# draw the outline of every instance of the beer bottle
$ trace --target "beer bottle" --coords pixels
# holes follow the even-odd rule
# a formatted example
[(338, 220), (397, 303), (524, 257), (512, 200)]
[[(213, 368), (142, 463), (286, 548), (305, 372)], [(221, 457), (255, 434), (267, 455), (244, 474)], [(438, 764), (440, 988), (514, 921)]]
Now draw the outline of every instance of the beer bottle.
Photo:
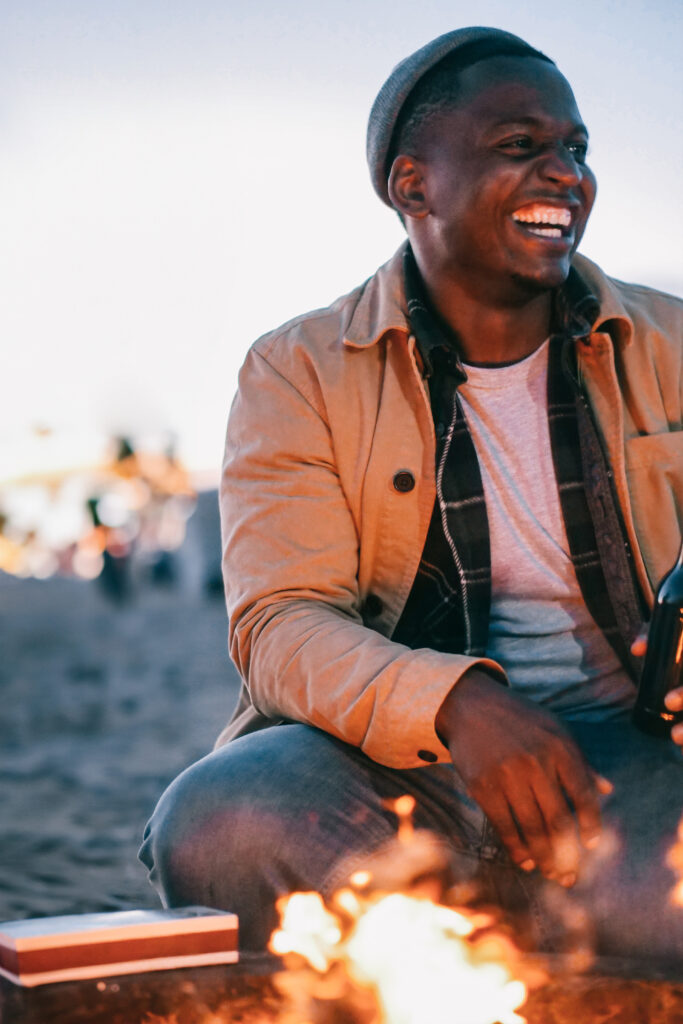
[(683, 686), (683, 544), (677, 562), (661, 582), (657, 592), (651, 618), (647, 646), (633, 718), (635, 724), (645, 732), (662, 736), (669, 735), (673, 725), (683, 720), (683, 712), (672, 712), (665, 706), (664, 699), (669, 690)]

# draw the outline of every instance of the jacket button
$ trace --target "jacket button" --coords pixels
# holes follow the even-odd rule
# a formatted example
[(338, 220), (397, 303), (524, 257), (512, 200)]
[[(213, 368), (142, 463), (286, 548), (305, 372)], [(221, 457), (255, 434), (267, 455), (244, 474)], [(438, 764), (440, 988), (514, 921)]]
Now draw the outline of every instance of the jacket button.
[(382, 599), (377, 595), (373, 593), (369, 593), (363, 603), (362, 609), (363, 613), (366, 618), (374, 618), (378, 616), (382, 613), (384, 607)]
[(433, 752), (429, 750), (422, 749), (417, 752), (420, 759), (426, 762), (433, 763), (438, 760), (438, 755)]
[(393, 476), (393, 486), (396, 491), (402, 493), (406, 493), (412, 491), (415, 486), (415, 479), (413, 474), (408, 470), (400, 470)]

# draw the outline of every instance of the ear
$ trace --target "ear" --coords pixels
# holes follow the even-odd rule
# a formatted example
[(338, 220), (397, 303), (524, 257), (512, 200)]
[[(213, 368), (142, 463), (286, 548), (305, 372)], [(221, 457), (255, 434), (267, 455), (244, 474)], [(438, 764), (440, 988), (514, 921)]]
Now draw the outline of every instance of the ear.
[(426, 216), (429, 211), (425, 197), (425, 193), (422, 162), (416, 158), (403, 154), (396, 157), (392, 165), (388, 181), (388, 192), (392, 203), (396, 210), (405, 217), (420, 219)]

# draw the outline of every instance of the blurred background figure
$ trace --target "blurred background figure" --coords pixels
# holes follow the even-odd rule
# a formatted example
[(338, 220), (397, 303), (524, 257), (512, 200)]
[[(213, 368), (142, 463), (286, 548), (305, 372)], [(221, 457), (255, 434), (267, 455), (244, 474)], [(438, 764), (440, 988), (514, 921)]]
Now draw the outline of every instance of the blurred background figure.
[(118, 438), (106, 444), (107, 455), (93, 465), (49, 466), (50, 447), (39, 444), (53, 438), (50, 431), (43, 430), (38, 437), (36, 465), (27, 474), (0, 482), (0, 569), (12, 575), (45, 579), (57, 572), (85, 579), (99, 578), (105, 592), (118, 602), (131, 597), (136, 576), (145, 576), (157, 583), (170, 584), (178, 581), (177, 552), (185, 539), (187, 522), (196, 505), (196, 494), (188, 473), (176, 456), (173, 438), (163, 438), (155, 449), (149, 442), (138, 447), (132, 438)]

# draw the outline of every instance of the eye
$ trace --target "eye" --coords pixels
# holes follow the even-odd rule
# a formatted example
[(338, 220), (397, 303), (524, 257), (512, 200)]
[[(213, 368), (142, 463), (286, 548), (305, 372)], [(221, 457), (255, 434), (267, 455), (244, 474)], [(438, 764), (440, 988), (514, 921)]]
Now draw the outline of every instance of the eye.
[(505, 139), (499, 143), (499, 148), (505, 151), (515, 153), (525, 153), (530, 151), (534, 148), (534, 143), (531, 137), (527, 135), (521, 135)]
[(577, 163), (584, 163), (586, 159), (588, 151), (588, 146), (587, 142), (582, 141), (568, 142), (565, 148), (573, 155)]

